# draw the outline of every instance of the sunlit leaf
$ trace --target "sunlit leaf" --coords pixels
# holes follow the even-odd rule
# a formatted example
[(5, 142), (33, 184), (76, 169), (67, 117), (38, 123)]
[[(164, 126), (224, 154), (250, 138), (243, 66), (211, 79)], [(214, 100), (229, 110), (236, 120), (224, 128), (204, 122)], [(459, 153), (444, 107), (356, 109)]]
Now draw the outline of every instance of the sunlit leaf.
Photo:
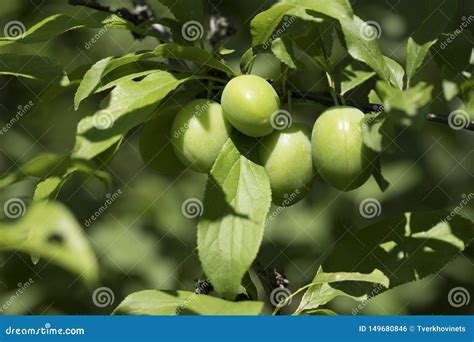
[(256, 256), (263, 238), (263, 224), (271, 203), (271, 194), (269, 180), (264, 168), (256, 164), (242, 155), (232, 141), (228, 140), (212, 168), (206, 188), (204, 199), (204, 211), (198, 226), (198, 245), (199, 255), (204, 271), (210, 279), (217, 292), (229, 299), (234, 299), (238, 293), (243, 276), (252, 263)]
[(49, 202), (39, 202), (26, 206), (23, 202), (23, 207), (19, 209), (25, 216), (0, 223), (0, 250), (25, 252), (60, 266), (76, 274), (82, 278), (90, 285), (94, 284), (98, 279), (98, 265), (94, 254), (82, 229), (70, 212), (62, 204)]
[(263, 302), (249, 301), (234, 302), (225, 300), (207, 295), (184, 291), (167, 291), (147, 290), (134, 293), (125, 298), (119, 306), (114, 311), (114, 315), (259, 315), (263, 308)]

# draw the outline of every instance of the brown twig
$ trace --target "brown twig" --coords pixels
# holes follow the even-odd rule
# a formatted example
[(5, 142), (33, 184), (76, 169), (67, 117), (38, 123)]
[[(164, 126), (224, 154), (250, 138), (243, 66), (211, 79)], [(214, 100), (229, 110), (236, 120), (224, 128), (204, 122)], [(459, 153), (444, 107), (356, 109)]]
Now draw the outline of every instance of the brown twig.
[[(148, 23), (150, 24), (150, 30), (158, 36), (160, 40), (172, 42), (171, 37), (164, 27), (164, 26), (156, 22), (155, 21), (155, 16), (152, 10), (147, 4), (145, 0), (134, 0), (135, 9), (120, 8), (116, 10), (112, 10), (109, 6), (105, 6), (101, 4), (96, 0), (69, 0), (69, 4), (75, 6), (80, 6), (107, 13), (119, 16), (131, 22), (137, 26), (141, 24)], [(144, 38), (143, 33), (132, 32), (135, 38), (140, 39)]]

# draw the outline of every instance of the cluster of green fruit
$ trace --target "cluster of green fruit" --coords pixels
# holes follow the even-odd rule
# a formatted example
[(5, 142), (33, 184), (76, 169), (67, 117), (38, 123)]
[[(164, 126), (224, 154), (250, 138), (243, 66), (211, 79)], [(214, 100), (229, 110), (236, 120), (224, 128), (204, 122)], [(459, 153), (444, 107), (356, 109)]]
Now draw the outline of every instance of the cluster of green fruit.
[[(166, 173), (174, 173), (186, 167), (199, 172), (209, 172), (223, 146), (231, 134), (233, 128), (250, 137), (256, 138), (256, 144), (261, 163), (267, 171), (271, 185), (274, 204), (286, 206), (295, 203), (305, 196), (315, 179), (316, 173), (335, 188), (344, 191), (355, 189), (363, 184), (370, 175), (370, 164), (374, 154), (363, 144), (360, 126), (364, 114), (356, 108), (344, 106), (338, 106), (327, 109), (317, 118), (312, 131), (306, 124), (296, 123), (280, 130), (275, 130), (272, 116), (280, 110), (280, 100), (274, 88), (263, 78), (252, 75), (243, 75), (232, 79), (223, 90), (221, 104), (205, 99), (195, 99), (181, 109), (176, 105), (166, 106), (162, 108), (157, 118), (146, 124), (140, 138), (140, 150), (144, 161), (158, 171)], [(293, 193), (289, 204), (288, 196)]]

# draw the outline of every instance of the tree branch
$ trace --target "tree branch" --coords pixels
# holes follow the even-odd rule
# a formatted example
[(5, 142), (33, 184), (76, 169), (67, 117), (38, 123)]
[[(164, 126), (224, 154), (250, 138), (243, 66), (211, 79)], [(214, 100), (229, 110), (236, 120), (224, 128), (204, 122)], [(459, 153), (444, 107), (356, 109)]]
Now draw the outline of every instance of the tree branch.
[[(109, 6), (105, 6), (101, 4), (96, 0), (69, 0), (69, 4), (75, 6), (80, 6), (107, 13), (119, 16), (131, 22), (137, 26), (144, 23), (150, 23), (150, 30), (157, 34), (163, 40), (170, 42), (172, 41), (171, 37), (163, 25), (155, 22), (155, 16), (151, 8), (147, 5), (146, 0), (134, 0), (133, 2), (136, 7), (132, 10), (125, 8), (120, 8), (116, 10), (112, 10)], [(135, 38), (140, 39), (145, 38), (140, 33), (132, 32)]]
[[(334, 102), (330, 94), (321, 92), (311, 92), (305, 93), (292, 89), (292, 96), (297, 99), (317, 102), (321, 104), (329, 106), (333, 106)], [(351, 106), (358, 108), (364, 112), (380, 112), (384, 111), (384, 106), (379, 104), (365, 103), (358, 103), (354, 101), (350, 100), (346, 100), (346, 103)], [(449, 117), (432, 113), (426, 114), (426, 120), (431, 122), (435, 122), (449, 125)], [(467, 121), (466, 124), (458, 128), (473, 131), (474, 131), (474, 121)]]

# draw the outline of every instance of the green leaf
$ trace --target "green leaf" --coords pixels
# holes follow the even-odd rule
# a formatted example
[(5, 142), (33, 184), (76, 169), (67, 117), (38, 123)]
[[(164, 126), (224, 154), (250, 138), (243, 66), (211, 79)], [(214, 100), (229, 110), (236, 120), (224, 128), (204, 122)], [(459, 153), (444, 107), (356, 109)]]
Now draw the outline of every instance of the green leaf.
[(416, 86), (405, 90), (401, 90), (391, 86), (385, 82), (379, 81), (376, 85), (376, 89), (377, 93), (384, 103), (385, 112), (400, 112), (411, 117), (415, 116), (419, 113), (419, 109), (422, 108), (430, 102), (431, 98), (431, 93), (434, 87), (423, 82), (418, 83)]
[(364, 63), (374, 70), (383, 80), (390, 81), (392, 77), (390, 69), (387, 65), (384, 57), (381, 52), (376, 39), (372, 39), (372, 37), (365, 37), (364, 32), (370, 26), (361, 19), (355, 15), (351, 18), (341, 18), (340, 21), (341, 26), (348, 52), (355, 59)]
[(168, 291), (147, 290), (134, 293), (126, 297), (122, 303), (115, 309), (113, 314), (118, 315), (259, 315), (263, 308), (263, 302), (249, 301), (233, 302), (210, 296), (186, 291)]
[(54, 171), (55, 169), (60, 168), (67, 162), (67, 157), (60, 155), (49, 153), (45, 153), (34, 158), (26, 163), (17, 171), (11, 174), (9, 174), (0, 178), (0, 189), (11, 184), (22, 180), (29, 177), (38, 178), (42, 178), (46, 177)]
[(240, 62), (240, 69), (242, 74), (249, 74), (253, 65), (256, 56), (254, 53), (252, 48), (249, 48), (242, 56)]
[(166, 58), (184, 60), (195, 62), (200, 66), (210, 67), (224, 72), (230, 75), (234, 75), (234, 71), (228, 66), (213, 57), (204, 50), (196, 47), (187, 47), (174, 44), (163, 44), (158, 46), (155, 50), (146, 52), (131, 53), (120, 57), (114, 58), (109, 57), (99, 61), (85, 74), (84, 78), (79, 87), (75, 97), (75, 108), (77, 110), (81, 102), (100, 88), (103, 78), (119, 68), (129, 64), (147, 60), (153, 58)]
[(437, 40), (432, 40), (427, 42), (423, 44), (418, 44), (411, 36), (407, 43), (407, 57), (406, 64), (407, 84), (409, 85), (416, 72), (421, 66), (428, 52), (431, 47)]
[[(384, 220), (354, 233), (345, 235), (338, 243), (323, 262), (315, 278), (321, 277), (321, 273), (328, 273), (336, 275), (340, 273), (358, 275), (344, 280), (357, 280), (375, 282), (380, 284), (389, 289), (414, 281), (419, 280), (440, 270), (463, 250), (474, 238), (474, 226), (473, 222), (452, 212), (441, 211), (417, 212), (400, 214), (394, 217)], [(337, 296), (345, 296), (358, 300), (365, 300), (386, 290), (381, 287), (376, 287), (362, 283), (347, 282), (340, 282), (333, 285), (330, 281), (320, 283), (310, 287), (303, 298), (299, 310), (308, 309), (314, 309), (328, 302)], [(356, 279), (361, 274), (368, 277)]]
[(425, 0), (420, 3), (422, 11), (419, 16), (430, 20), (423, 20), (418, 28), (408, 40), (407, 45), (407, 60), (406, 64), (407, 82), (409, 87), (416, 72), (421, 66), (429, 50), (437, 41), (439, 37), (447, 28), (449, 24), (453, 22), (458, 9), (458, 0)]
[(330, 316), (337, 316), (337, 313), (331, 310), (327, 309), (309, 309), (311, 310), (306, 310), (302, 312), (303, 314), (310, 315)]
[[(313, 63), (310, 63), (311, 68), (315, 62), (320, 66), (322, 70), (331, 74), (333, 70), (333, 66), (329, 56), (331, 55), (332, 41), (332, 28), (322, 28), (322, 34), (317, 24), (313, 23), (304, 22), (304, 26), (306, 27), (306, 32), (303, 34), (292, 38), (298, 49), (299, 54), (303, 57), (309, 58)], [(294, 61), (298, 61), (295, 57)]]
[[(58, 203), (45, 202), (33, 203), (27, 207), (23, 202), (22, 212), (25, 216), (6, 222), (0, 223), (0, 250), (25, 252), (35, 257), (40, 257), (51, 263), (56, 264), (80, 276), (87, 284), (92, 285), (98, 281), (98, 265), (94, 254), (84, 233), (72, 214), (62, 205)], [(15, 203), (21, 207), (21, 202)]]
[(219, 70), (231, 76), (235, 75), (235, 71), (226, 64), (220, 61), (209, 54), (206, 50), (196, 47), (181, 46), (177, 44), (173, 44), (172, 43), (159, 45), (152, 53), (154, 55), (151, 57), (159, 57), (172, 59), (185, 60), (190, 61), (194, 63), (199, 67), (203, 66)]
[(334, 19), (349, 18), (353, 16), (353, 11), (349, 2), (350, 1), (344, 0), (325, 1), (317, 0), (285, 0), (285, 3), (290, 3), (297, 4), (305, 8), (318, 13), (334, 18)]
[(268, 177), (263, 167), (256, 164), (242, 155), (230, 138), (224, 146), (211, 171), (204, 198), (204, 211), (198, 226), (198, 245), (199, 255), (204, 271), (211, 281), (217, 292), (226, 298), (233, 299), (238, 294), (242, 279), (245, 273), (251, 265), (257, 254), (263, 237), (263, 225), (271, 203), (271, 191)]
[(93, 93), (105, 73), (105, 70), (109, 64), (113, 57), (106, 57), (93, 65), (86, 73), (83, 78), (75, 95), (74, 101), (75, 111), (79, 108), (80, 103), (91, 94)]
[[(10, 43), (21, 43), (26, 44), (37, 43), (50, 40), (68, 31), (80, 28), (89, 27), (93, 27), (95, 28), (100, 27), (100, 21), (87, 20), (87, 22), (78, 20), (69, 16), (61, 14), (57, 14), (46, 18), (36, 24), (19, 36), (13, 37), (8, 37), (0, 38), (0, 45), (4, 45)], [(103, 17), (102, 13), (100, 17)]]
[[(349, 288), (361, 287), (360, 282), (379, 284), (387, 289), (390, 285), (390, 281), (380, 270), (376, 269), (369, 273), (349, 272), (341, 272), (327, 273), (320, 267), (315, 277), (311, 283), (312, 284), (305, 293), (295, 313), (295, 314), (299, 314), (305, 311), (317, 309), (322, 305), (326, 304), (335, 298), (341, 296), (352, 298), (352, 299), (361, 301), (367, 299), (367, 295), (359, 295), (355, 296), (340, 290), (336, 287), (343, 282), (348, 282)], [(334, 287), (329, 284), (335, 284)]]
[(274, 55), (283, 63), (289, 67), (293, 69), (297, 68), (296, 62), (294, 59), (294, 54), (292, 44), (292, 40), (286, 35), (279, 38), (275, 39), (272, 43), (271, 49)]
[(305, 1), (297, 0), (286, 0), (286, 1), (278, 3), (267, 10), (256, 15), (251, 22), (252, 46), (256, 46), (264, 44), (271, 46), (272, 41), (285, 33), (291, 24), (288, 20), (281, 23), (285, 16), (297, 16), (307, 20), (309, 15), (304, 13), (307, 10), (312, 11), (337, 19), (348, 19), (352, 17), (352, 10), (349, 3), (345, 0), (322, 1), (318, 0), (309, 0)]
[(204, 23), (205, 12), (203, 0), (189, 0), (185, 1), (163, 0), (159, 0), (159, 2), (166, 6), (174, 16), (178, 22), (183, 23), (190, 21), (196, 21), (200, 23)]
[(361, 127), (363, 135), (364, 144), (368, 147), (376, 152), (383, 152), (387, 151), (388, 147), (393, 146), (393, 140), (395, 139), (393, 126), (394, 120), (387, 119), (385, 114), (381, 113), (377, 113), (373, 114), (366, 114), (363, 121), (361, 123)]
[(81, 160), (65, 157), (62, 163), (56, 167), (50, 170), (50, 172), (42, 177), (42, 180), (38, 183), (33, 197), (35, 201), (40, 201), (54, 199), (68, 179), (70, 179), (74, 174), (81, 173), (96, 177), (104, 183), (104, 184), (109, 192), (112, 188), (112, 180), (111, 175), (107, 172), (99, 169), (96, 164), (92, 161)]
[(350, 65), (346, 66), (342, 72), (343, 79), (341, 81), (341, 95), (345, 94), (349, 91), (359, 86), (374, 76), (375, 72), (360, 70), (355, 70), (353, 64), (348, 64)]
[(270, 38), (277, 27), (283, 19), (287, 12), (296, 7), (298, 5), (287, 3), (278, 3), (267, 10), (258, 14), (252, 19), (251, 24), (252, 46), (256, 46), (264, 44), (271, 46)]
[(46, 57), (38, 55), (28, 55), (6, 54), (0, 54), (0, 75), (9, 75), (49, 82), (50, 83), (59, 82), (63, 75), (63, 68), (55, 61)]
[(404, 88), (404, 78), (405, 72), (402, 66), (394, 60), (388, 57), (384, 56), (385, 61), (391, 73), (391, 77), (390, 79), (391, 83), (397, 87), (397, 88), (402, 89)]
[(66, 156), (49, 153), (45, 153), (38, 156), (21, 166), (18, 171), (4, 176), (0, 179), (0, 189), (7, 186), (25, 179), (30, 178), (40, 179), (34, 194), (34, 199), (38, 201), (50, 199), (56, 195), (60, 188), (69, 177), (76, 173), (82, 173), (97, 177), (106, 185), (109, 190), (112, 186), (112, 180), (110, 174), (101, 170), (91, 161), (76, 160)]
[(106, 100), (103, 108), (91, 116), (82, 119), (78, 125), (77, 138), (72, 157), (80, 159), (91, 159), (103, 152), (116, 143), (132, 128), (149, 119), (151, 114), (168, 94), (190, 78), (181, 78), (165, 71), (160, 71), (149, 75), (140, 81), (127, 80), (116, 86)]
[(95, 13), (92, 15), (87, 15), (80, 19), (62, 14), (53, 15), (42, 20), (27, 30), (22, 34), (16, 36), (0, 38), (0, 46), (8, 45), (13, 43), (30, 44), (43, 42), (47, 42), (68, 31), (86, 28), (97, 29), (102, 27), (101, 34), (104, 34), (109, 28), (129, 30), (141, 34), (155, 35), (153, 31), (137, 27), (132, 23), (116, 15), (104, 13)]

